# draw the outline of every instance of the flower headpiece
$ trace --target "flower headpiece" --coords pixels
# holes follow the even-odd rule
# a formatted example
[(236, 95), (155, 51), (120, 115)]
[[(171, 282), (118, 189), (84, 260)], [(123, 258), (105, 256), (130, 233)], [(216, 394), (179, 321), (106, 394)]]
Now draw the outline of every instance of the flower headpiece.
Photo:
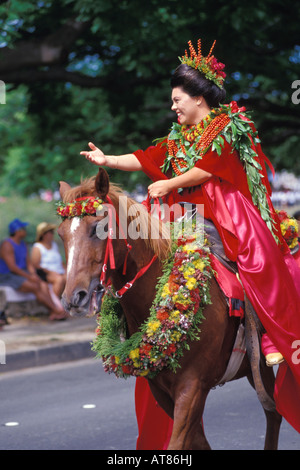
[(61, 200), (57, 205), (57, 209), (56, 211), (58, 215), (64, 219), (68, 218), (77, 217), (82, 217), (86, 215), (96, 215), (96, 211), (102, 209), (103, 202), (102, 199), (94, 197), (81, 197), (83, 198), (78, 198), (74, 201), (70, 203), (63, 203)]
[(199, 71), (204, 74), (207, 79), (213, 81), (221, 89), (226, 75), (223, 71), (225, 64), (218, 62), (216, 58), (212, 54), (212, 52), (216, 42), (215, 40), (211, 48), (207, 57), (202, 56), (201, 49), (201, 39), (198, 39), (198, 49), (197, 54), (191, 41), (188, 42), (189, 46), (190, 55), (189, 57), (186, 49), (185, 55), (179, 58), (182, 64), (185, 64)]

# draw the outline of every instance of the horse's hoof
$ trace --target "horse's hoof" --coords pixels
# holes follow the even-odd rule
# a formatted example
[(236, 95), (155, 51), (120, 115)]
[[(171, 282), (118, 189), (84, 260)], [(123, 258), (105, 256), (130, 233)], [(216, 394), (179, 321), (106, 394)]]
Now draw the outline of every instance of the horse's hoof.
[(266, 365), (270, 367), (272, 367), (281, 363), (284, 361), (284, 358), (281, 353), (277, 352), (275, 353), (271, 353), (266, 355)]

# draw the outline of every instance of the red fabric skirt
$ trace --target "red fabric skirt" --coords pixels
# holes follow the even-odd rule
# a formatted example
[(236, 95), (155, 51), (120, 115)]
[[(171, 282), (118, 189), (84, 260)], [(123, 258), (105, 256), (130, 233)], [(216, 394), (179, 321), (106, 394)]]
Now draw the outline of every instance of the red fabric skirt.
[(140, 377), (136, 378), (135, 397), (135, 403), (138, 429), (139, 433), (136, 446), (136, 450), (167, 450), (171, 436), (173, 427), (173, 421), (156, 402), (151, 392), (147, 379)]
[(293, 257), (289, 254), (284, 256), (257, 210), (250, 201), (237, 191), (233, 191), (229, 185), (224, 184), (222, 190), (223, 196), (235, 227), (238, 228), (237, 236), (239, 241), (237, 261), (240, 277), (246, 293), (262, 323), (270, 339), (285, 358), (285, 362), (280, 365), (276, 379), (275, 392), (274, 396), (278, 412), (300, 433), (300, 362), (297, 358), (296, 350), (300, 342), (300, 271)]

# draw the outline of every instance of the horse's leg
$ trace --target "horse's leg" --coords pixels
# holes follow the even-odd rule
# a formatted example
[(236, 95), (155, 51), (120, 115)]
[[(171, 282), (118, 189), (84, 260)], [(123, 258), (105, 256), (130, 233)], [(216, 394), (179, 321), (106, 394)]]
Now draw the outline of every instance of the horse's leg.
[(264, 450), (277, 450), (278, 448), (279, 433), (282, 419), (282, 416), (276, 411), (272, 411), (264, 410), (266, 418), (266, 428), (265, 443)]
[[(265, 413), (266, 421), (266, 429), (264, 449), (267, 450), (278, 450), (278, 444), (280, 428), (282, 420), (282, 416), (275, 410), (268, 410), (263, 408)], [(261, 362), (262, 366), (261, 374), (262, 378), (266, 391), (271, 398), (273, 395), (275, 381), (275, 378), (273, 370), (265, 365), (264, 361)], [(247, 377), (251, 385), (255, 389), (253, 378), (251, 373)]]
[(206, 399), (208, 392), (198, 381), (194, 381), (192, 384), (190, 383), (181, 391), (175, 401), (173, 430), (168, 450), (209, 450), (210, 448), (209, 444), (205, 436), (202, 424), (202, 416)]

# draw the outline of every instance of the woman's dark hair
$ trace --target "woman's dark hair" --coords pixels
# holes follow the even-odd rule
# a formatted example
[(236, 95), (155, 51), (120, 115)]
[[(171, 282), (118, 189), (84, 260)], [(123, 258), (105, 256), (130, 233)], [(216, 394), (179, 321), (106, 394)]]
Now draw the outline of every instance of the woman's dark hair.
[(203, 96), (209, 107), (218, 107), (220, 103), (224, 102), (226, 96), (226, 92), (224, 88), (220, 88), (210, 80), (206, 79), (202, 73), (195, 69), (185, 64), (180, 64), (177, 68), (171, 78), (171, 85), (172, 89), (176, 87), (181, 87), (185, 93), (192, 97)]

